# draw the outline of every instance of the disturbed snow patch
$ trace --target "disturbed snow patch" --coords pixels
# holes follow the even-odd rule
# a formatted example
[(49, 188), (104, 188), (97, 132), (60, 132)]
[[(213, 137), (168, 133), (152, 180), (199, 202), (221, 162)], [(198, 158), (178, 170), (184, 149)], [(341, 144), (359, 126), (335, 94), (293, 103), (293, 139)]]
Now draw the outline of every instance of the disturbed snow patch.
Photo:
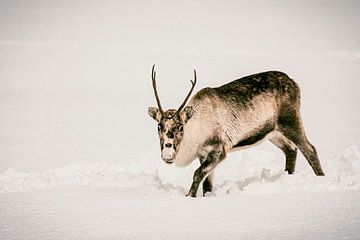
[(228, 180), (224, 179), (223, 183), (215, 189), (216, 195), (222, 195), (237, 192), (241, 192), (254, 194), (273, 193), (281, 193), (301, 191), (327, 191), (350, 190), (360, 190), (360, 152), (358, 146), (352, 145), (344, 150), (342, 154), (338, 154), (320, 157), (322, 165), (326, 175), (325, 177), (316, 177), (310, 167), (302, 156), (298, 155), (296, 171), (293, 175), (289, 175), (283, 170), (285, 161), (284, 156), (266, 153), (261, 153), (257, 154), (253, 151), (241, 153), (243, 161), (238, 161), (237, 167), (232, 167), (230, 171), (238, 171), (238, 178), (234, 178), (235, 174)]
[(175, 190), (180, 193), (182, 189), (176, 188), (170, 184), (163, 184), (155, 171), (153, 174), (137, 173), (137, 174), (126, 172), (122, 166), (117, 164), (94, 163), (84, 162), (72, 162), (60, 168), (47, 170), (39, 173), (23, 173), (10, 168), (7, 171), (0, 175), (0, 192), (23, 192), (33, 190), (41, 190), (54, 189), (85, 186), (108, 187), (115, 187), (133, 189), (141, 189), (145, 191), (154, 192), (162, 191), (171, 193)]
[[(360, 190), (360, 152), (358, 147), (354, 145), (344, 150), (342, 154), (321, 157), (321, 162), (326, 174), (324, 178), (315, 176), (303, 158), (298, 159), (295, 175), (288, 175), (283, 171), (284, 161), (284, 156), (271, 152), (252, 149), (229, 155), (227, 160), (215, 170), (215, 179), (214, 196), (220, 196), (240, 192), (261, 194), (266, 193), (304, 191)], [(158, 193), (183, 196), (191, 183), (193, 171), (199, 164), (195, 162), (187, 168), (178, 168), (166, 165), (160, 160), (154, 151), (150, 151), (131, 164), (125, 166), (119, 163), (79, 162), (72, 162), (60, 168), (46, 170), (38, 173), (23, 173), (10, 168), (0, 175), (0, 192), (21, 192), (35, 190), (44, 190), (73, 187), (90, 186), (100, 187), (104, 186), (128, 189), (137, 189), (147, 194)]]

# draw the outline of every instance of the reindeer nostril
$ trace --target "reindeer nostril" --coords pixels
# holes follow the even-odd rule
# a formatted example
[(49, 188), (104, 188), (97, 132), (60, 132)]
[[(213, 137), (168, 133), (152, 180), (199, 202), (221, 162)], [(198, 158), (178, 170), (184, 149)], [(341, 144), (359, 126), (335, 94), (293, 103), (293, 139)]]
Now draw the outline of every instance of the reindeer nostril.
[(166, 135), (167, 135), (168, 138), (173, 139), (174, 138), (174, 134), (170, 131), (168, 131)]
[(168, 148), (171, 148), (172, 146), (172, 144), (170, 143), (168, 143), (164, 145)]

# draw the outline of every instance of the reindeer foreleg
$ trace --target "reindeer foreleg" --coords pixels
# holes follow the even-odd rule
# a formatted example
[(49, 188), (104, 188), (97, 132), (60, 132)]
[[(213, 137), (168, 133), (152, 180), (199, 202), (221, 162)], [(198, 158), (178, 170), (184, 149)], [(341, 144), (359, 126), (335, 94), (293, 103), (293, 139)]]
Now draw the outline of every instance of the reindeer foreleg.
[(197, 191), (200, 184), (213, 170), (226, 156), (225, 150), (223, 144), (219, 138), (215, 137), (208, 140), (199, 152), (199, 158), (202, 159), (200, 167), (194, 172), (193, 181), (190, 189), (187, 195), (191, 197), (196, 197)]
[[(213, 176), (214, 172), (210, 172), (212, 173), (208, 174), (206, 178), (204, 178), (204, 180), (202, 184), (203, 190), (203, 195), (204, 197), (207, 192), (211, 192), (213, 187), (212, 180), (213, 182)], [(200, 163), (201, 165), (206, 159), (202, 157), (199, 157)]]

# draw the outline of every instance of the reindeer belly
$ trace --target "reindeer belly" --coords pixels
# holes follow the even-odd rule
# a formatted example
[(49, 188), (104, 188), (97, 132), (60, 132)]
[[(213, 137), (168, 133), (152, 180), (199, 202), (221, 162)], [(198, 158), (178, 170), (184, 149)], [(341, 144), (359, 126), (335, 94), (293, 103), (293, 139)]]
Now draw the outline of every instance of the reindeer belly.
[(265, 137), (275, 129), (275, 125), (270, 123), (266, 123), (265, 125), (260, 127), (249, 133), (241, 140), (231, 148), (241, 148), (257, 144), (258, 143), (265, 139)]
[(248, 107), (244, 107), (232, 108), (230, 116), (228, 113), (230, 120), (225, 126), (224, 132), (225, 136), (226, 149), (229, 150), (235, 148), (243, 147), (253, 145), (261, 141), (270, 133), (275, 129), (275, 121), (277, 114), (277, 108), (276, 101), (274, 97), (270, 95), (261, 95), (254, 98), (251, 103)]

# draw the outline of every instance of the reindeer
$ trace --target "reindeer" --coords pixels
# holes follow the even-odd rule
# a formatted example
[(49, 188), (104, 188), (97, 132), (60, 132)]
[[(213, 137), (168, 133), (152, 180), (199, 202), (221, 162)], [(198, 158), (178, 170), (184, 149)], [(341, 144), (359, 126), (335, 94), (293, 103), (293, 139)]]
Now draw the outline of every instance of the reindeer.
[(324, 176), (315, 147), (310, 143), (305, 134), (300, 114), (300, 89), (296, 82), (283, 72), (271, 71), (259, 73), (241, 78), (216, 88), (207, 87), (201, 90), (194, 95), (187, 106), (185, 106), (196, 84), (197, 77), (194, 69), (194, 81), (190, 80), (192, 84), (191, 88), (185, 99), (178, 109), (163, 110), (157, 91), (155, 65), (152, 66), (152, 84), (158, 107), (149, 107), (148, 112), (151, 117), (157, 121), (159, 134), (162, 159), (168, 164), (174, 163), (178, 166), (184, 166), (189, 164), (198, 157), (200, 161), (200, 166), (194, 173), (192, 184), (187, 196), (196, 197), (199, 185), (203, 182), (203, 194), (212, 191), (213, 170), (219, 163), (225, 159), (227, 153), (255, 145), (267, 139), (284, 152), (286, 158), (285, 169), (289, 174), (294, 174), (297, 152), (297, 147), (302, 152), (316, 175)]

